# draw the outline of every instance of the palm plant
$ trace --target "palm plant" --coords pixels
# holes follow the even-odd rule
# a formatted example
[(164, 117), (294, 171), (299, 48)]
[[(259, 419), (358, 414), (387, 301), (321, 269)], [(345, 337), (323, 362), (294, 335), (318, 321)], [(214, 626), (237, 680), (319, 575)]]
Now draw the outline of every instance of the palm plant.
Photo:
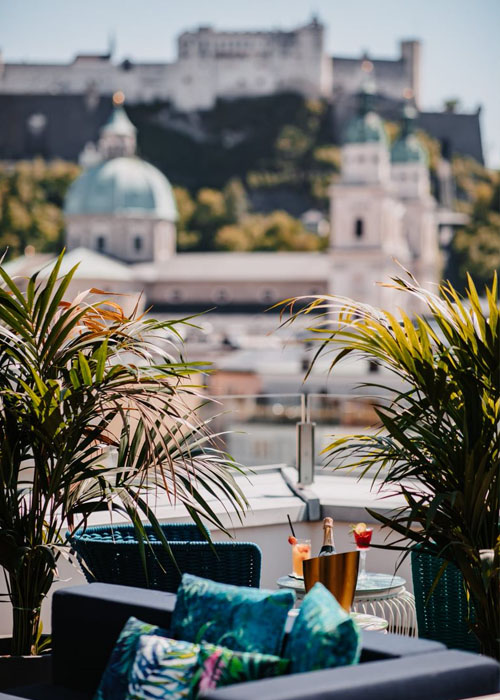
[(460, 569), (473, 611), (469, 623), (484, 653), (499, 658), (500, 606), (499, 557), (500, 459), (500, 321), (496, 276), (491, 288), (486, 288), (485, 311), (481, 306), (476, 288), (469, 277), (465, 298), (460, 297), (450, 283), (442, 284), (437, 295), (421, 288), (410, 275), (408, 279), (394, 278), (390, 286), (417, 300), (425, 313), (412, 319), (400, 310), (398, 316), (340, 297), (287, 300), (284, 305), (291, 315), (286, 324), (303, 314), (315, 316), (311, 337), (320, 343), (316, 356), (333, 350), (330, 372), (345, 355), (351, 354), (377, 362), (399, 378), (402, 387), (396, 394), (388, 387), (378, 386), (391, 393), (392, 399), (376, 408), (381, 427), (375, 435), (353, 435), (336, 439), (325, 449), (329, 462), (336, 460), (336, 468), (358, 468), (361, 476), (369, 474), (390, 491), (403, 497), (405, 506), (387, 516), (370, 510), (370, 514), (397, 535), (388, 546), (407, 555), (415, 547), (454, 563)]
[[(161, 491), (173, 502), (182, 502), (201, 529), (201, 515), (223, 530), (223, 524), (206, 499), (206, 494), (232, 506), (241, 517), (247, 503), (233, 476), (237, 466), (217, 446), (217, 436), (210, 432), (209, 421), (201, 422), (196, 411), (201, 393), (190, 377), (204, 368), (184, 361), (179, 353), (180, 327), (190, 321), (157, 321), (139, 315), (136, 309), (128, 318), (117, 303), (104, 298), (99, 290), (88, 290), (70, 301), (63, 300), (77, 267), (59, 278), (62, 255), (45, 281), (33, 275), (22, 290), (0, 265), (0, 566), (4, 569), (13, 615), (12, 655), (37, 653), (40, 630), (40, 607), (54, 580), (58, 559), (65, 551), (66, 533), (85, 525), (88, 516), (99, 510), (120, 511), (131, 519), (144, 549), (145, 531), (141, 523), (141, 514), (149, 520), (156, 534), (167, 545), (149, 503)], [(115, 463), (111, 465), (106, 447), (117, 451)]]

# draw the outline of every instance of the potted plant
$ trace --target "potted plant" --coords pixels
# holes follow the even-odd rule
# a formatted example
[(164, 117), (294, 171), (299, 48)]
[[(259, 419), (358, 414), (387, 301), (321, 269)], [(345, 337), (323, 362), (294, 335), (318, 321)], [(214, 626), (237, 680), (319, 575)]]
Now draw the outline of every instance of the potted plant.
[(401, 389), (395, 393), (380, 380), (378, 385), (392, 395), (391, 401), (376, 407), (381, 426), (377, 433), (345, 436), (334, 440), (325, 450), (330, 460), (340, 460), (340, 467), (359, 468), (361, 476), (376, 473), (385, 488), (404, 497), (405, 506), (387, 517), (370, 510), (370, 514), (399, 536), (387, 546), (407, 554), (415, 547), (454, 563), (461, 572), (474, 615), (470, 616), (469, 623), (484, 653), (499, 659), (500, 607), (499, 556), (500, 460), (500, 321), (496, 276), (482, 303), (470, 277), (463, 299), (449, 283), (442, 284), (437, 295), (423, 289), (410, 277), (393, 279), (392, 286), (404, 295), (410, 295), (421, 305), (422, 313), (411, 319), (401, 310), (397, 316), (349, 299), (338, 297), (291, 300), (283, 303), (292, 316), (284, 323), (289, 323), (302, 313), (319, 317), (311, 330), (312, 338), (320, 343), (316, 356), (333, 350), (330, 372), (342, 358), (350, 354), (376, 362), (401, 380)]
[[(94, 288), (67, 302), (65, 297), (76, 268), (59, 278), (61, 255), (45, 280), (35, 274), (25, 283), (25, 290), (0, 267), (0, 563), (4, 571), (13, 615), (12, 656), (33, 655), (40, 650), (40, 607), (53, 582), (59, 557), (67, 553), (66, 534), (84, 526), (89, 516), (99, 510), (119, 511), (132, 520), (138, 534), (144, 535), (141, 514), (153, 525), (156, 535), (165, 540), (148, 502), (149, 494), (163, 491), (170, 500), (184, 503), (195, 522), (201, 526), (200, 515), (223, 530), (222, 522), (202, 495), (207, 492), (230, 503), (240, 516), (247, 503), (234, 478), (235, 464), (217, 446), (216, 435), (196, 415), (201, 393), (190, 377), (205, 368), (185, 362), (179, 354), (180, 330), (188, 321), (158, 321), (134, 312), (128, 318), (118, 303)], [(107, 447), (117, 450), (115, 463), (110, 462)]]

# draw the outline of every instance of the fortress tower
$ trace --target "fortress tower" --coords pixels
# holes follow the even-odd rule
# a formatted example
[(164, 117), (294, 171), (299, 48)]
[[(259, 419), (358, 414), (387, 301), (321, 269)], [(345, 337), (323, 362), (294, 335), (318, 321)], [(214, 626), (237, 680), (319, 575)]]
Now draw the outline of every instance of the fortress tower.
[(201, 27), (194, 31), (182, 33), (178, 40), (178, 59), (174, 76), (175, 103), (182, 109), (211, 108), (217, 98), (229, 98), (241, 96), (258, 96), (287, 91), (295, 91), (310, 97), (330, 97), (332, 90), (332, 60), (325, 54), (324, 27), (316, 17), (310, 23), (290, 31), (216, 31), (210, 27)]

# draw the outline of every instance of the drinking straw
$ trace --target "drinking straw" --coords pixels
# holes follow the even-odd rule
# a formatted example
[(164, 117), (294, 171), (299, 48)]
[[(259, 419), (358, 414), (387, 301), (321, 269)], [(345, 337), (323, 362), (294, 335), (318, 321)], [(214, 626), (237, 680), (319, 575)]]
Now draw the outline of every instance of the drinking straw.
[(287, 516), (291, 531), (293, 537), (295, 537), (295, 533), (294, 530), (289, 514), (287, 514)]

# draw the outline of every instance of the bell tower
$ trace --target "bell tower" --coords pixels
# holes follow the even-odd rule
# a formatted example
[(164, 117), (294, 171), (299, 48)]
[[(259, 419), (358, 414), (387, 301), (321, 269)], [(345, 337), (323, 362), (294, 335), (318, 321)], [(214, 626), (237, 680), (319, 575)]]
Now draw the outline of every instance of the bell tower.
[(438, 205), (431, 193), (431, 188), (427, 153), (419, 141), (415, 133), (415, 120), (417, 113), (414, 107), (408, 104), (404, 107), (400, 134), (391, 149), (391, 175), (394, 191), (404, 204), (405, 210), (403, 218), (403, 232), (409, 248), (411, 260), (410, 269), (421, 284), (435, 285), (439, 280), (440, 256), (436, 210)]
[(395, 297), (395, 291), (380, 286), (375, 283), (387, 281), (398, 270), (394, 259), (405, 265), (409, 260), (409, 252), (402, 228), (404, 207), (393, 195), (390, 164), (390, 150), (382, 121), (372, 107), (373, 88), (368, 83), (358, 95), (358, 114), (347, 124), (341, 149), (341, 179), (330, 188), (331, 226), (330, 252), (332, 263), (329, 283), (330, 293), (350, 297), (360, 301), (393, 310), (403, 300)]
[(123, 92), (119, 91), (113, 94), (113, 111), (107, 123), (102, 127), (98, 144), (98, 150), (103, 159), (110, 159), (120, 157), (130, 157), (135, 155), (136, 151), (136, 129), (128, 117), (123, 107), (125, 99)]

